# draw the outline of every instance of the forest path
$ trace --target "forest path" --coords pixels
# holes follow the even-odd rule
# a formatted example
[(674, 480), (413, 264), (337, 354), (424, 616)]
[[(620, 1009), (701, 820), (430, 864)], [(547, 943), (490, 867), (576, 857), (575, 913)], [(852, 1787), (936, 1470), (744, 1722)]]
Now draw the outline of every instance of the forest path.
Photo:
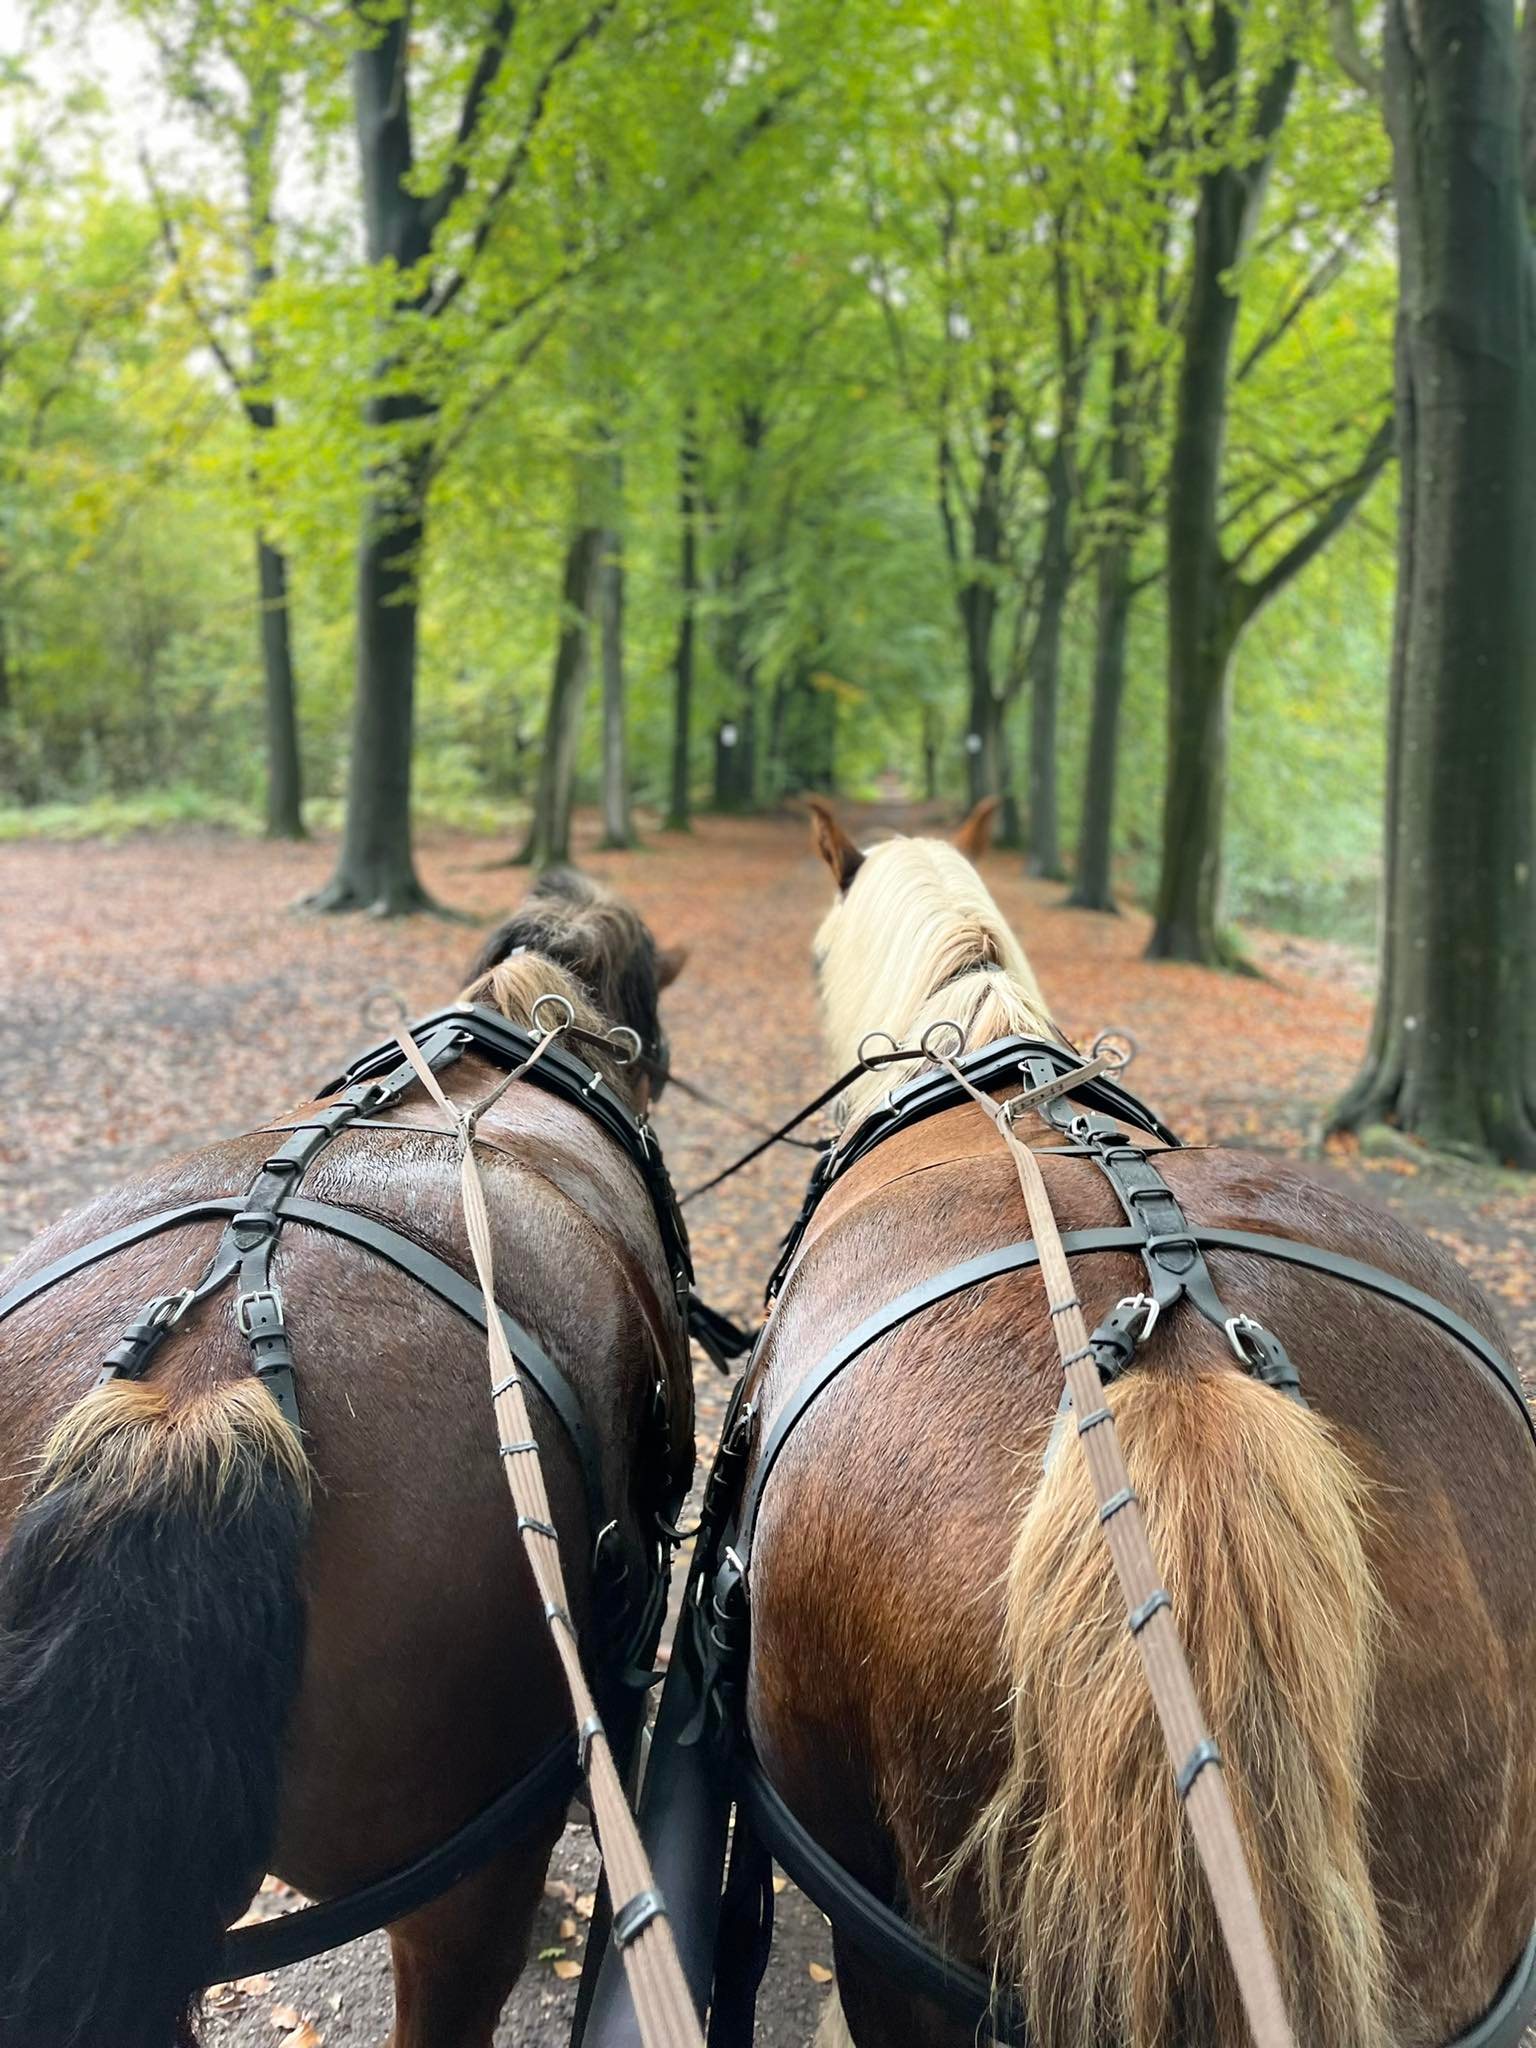
[[(475, 945), (468, 928), (427, 918), (399, 924), (290, 915), (288, 905), (326, 877), (333, 850), (198, 835), (107, 844), (15, 844), (0, 850), (0, 1056), (7, 1079), (7, 1114), (0, 1142), (0, 1259), (52, 1218), (153, 1159), (259, 1123), (377, 1035), (359, 1015), (369, 989), (396, 987), (414, 1012), (451, 998)], [(1264, 981), (1142, 961), (1148, 922), (1138, 912), (1110, 919), (1060, 909), (1061, 887), (1023, 879), (1016, 855), (993, 854), (984, 874), (1023, 941), (1062, 1026), (1081, 1042), (1108, 1023), (1130, 1026), (1141, 1044), (1131, 1083), (1187, 1139), (1298, 1152), (1356, 1067), (1369, 1021), (1369, 967), (1343, 948), (1249, 933)], [(633, 854), (597, 853), (587, 817), (578, 823), (578, 858), (635, 902), (665, 944), (687, 943), (692, 957), (666, 1005), (677, 1071), (754, 1116), (779, 1121), (825, 1078), (809, 965), (809, 944), (828, 895), (802, 819), (703, 820), (687, 839), (655, 837)], [(1503, 1301), (1522, 1365), (1536, 1356), (1536, 1189), (1510, 1176), (1360, 1159), (1353, 1151), (1327, 1155), (1312, 1168), (1400, 1211), (1450, 1245)], [(306, 2016), (331, 2048), (368, 2048), (387, 2032), (389, 1985), (385, 1942), (376, 1936), (222, 2000), (208, 2031), (215, 2048), (281, 2048), (283, 2009)], [(690, 1210), (702, 1292), (721, 1309), (751, 1319), (780, 1234), (799, 1204), (806, 1155), (782, 1149)], [(590, 1890), (593, 1869), (588, 1838), (569, 1829), (558, 1851), (531, 1964), (506, 2012), (498, 2042), (546, 2048), (565, 2042), (574, 1988), (552, 1966), (579, 1956), (585, 1923), (570, 1901)], [(761, 2005), (760, 2048), (806, 2048), (824, 1993), (808, 1974), (830, 1951), (822, 1919), (792, 1892), (780, 1899), (781, 1936)], [(422, 847), (423, 878), (438, 897), (489, 924), (524, 892), (524, 873), (486, 868), (505, 848), (478, 838), (436, 837)], [(656, 1118), (678, 1188), (687, 1189), (750, 1142), (736, 1125), (673, 1091)], [(706, 1364), (698, 1371), (700, 1459), (710, 1456), (729, 1388)], [(861, 830), (898, 819), (870, 811)]]

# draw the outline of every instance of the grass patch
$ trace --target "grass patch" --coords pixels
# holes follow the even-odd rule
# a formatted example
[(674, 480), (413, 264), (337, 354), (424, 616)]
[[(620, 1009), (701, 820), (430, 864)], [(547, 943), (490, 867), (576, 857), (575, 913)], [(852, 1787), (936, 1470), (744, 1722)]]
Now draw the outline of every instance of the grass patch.
[(252, 836), (261, 830), (261, 821), (252, 809), (235, 801), (186, 786), (177, 786), (162, 790), (32, 806), (0, 805), (0, 843), (38, 838), (59, 841), (118, 840), (135, 834), (165, 832), (192, 827), (215, 828)]

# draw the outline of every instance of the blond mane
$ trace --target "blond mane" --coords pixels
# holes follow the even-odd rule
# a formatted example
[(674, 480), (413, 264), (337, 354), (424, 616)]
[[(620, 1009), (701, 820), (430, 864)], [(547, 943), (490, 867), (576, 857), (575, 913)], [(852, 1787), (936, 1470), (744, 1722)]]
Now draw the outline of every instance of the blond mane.
[[(838, 1069), (852, 1066), (865, 1033), (884, 1030), (903, 1045), (916, 1044), (931, 1023), (952, 1018), (961, 1028), (966, 1048), (1014, 1033), (1060, 1039), (1027, 957), (976, 870), (958, 850), (942, 840), (898, 838), (874, 846), (823, 922), (815, 941), (826, 1041)], [(880, 1069), (852, 1084), (839, 1105), (844, 1121), (857, 1121), (896, 1081), (920, 1070), (913, 1069)]]

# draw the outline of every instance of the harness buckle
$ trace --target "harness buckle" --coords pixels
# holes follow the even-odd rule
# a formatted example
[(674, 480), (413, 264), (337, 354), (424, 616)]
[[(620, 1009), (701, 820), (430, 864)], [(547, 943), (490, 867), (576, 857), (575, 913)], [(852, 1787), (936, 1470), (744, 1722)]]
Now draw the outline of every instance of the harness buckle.
[(238, 1296), (235, 1306), (236, 1323), (241, 1333), (247, 1337), (276, 1334), (285, 1328), (284, 1307), (280, 1290), (275, 1285), (252, 1290)]
[(142, 1320), (154, 1327), (167, 1330), (174, 1327), (183, 1317), (195, 1298), (195, 1289), (186, 1288), (175, 1294), (157, 1297), (146, 1306)]
[(1251, 1348), (1244, 1343), (1244, 1333), (1261, 1331), (1263, 1327), (1256, 1319), (1245, 1313), (1239, 1313), (1228, 1318), (1223, 1326), (1229, 1342), (1239, 1362), (1249, 1368), (1259, 1361), (1260, 1354), (1257, 1345)]
[(1143, 1311), (1146, 1317), (1139, 1331), (1134, 1333), (1136, 1343), (1145, 1342), (1156, 1325), (1161, 1312), (1161, 1304), (1154, 1295), (1143, 1292), (1122, 1298), (1116, 1305), (1118, 1311), (1136, 1312)]

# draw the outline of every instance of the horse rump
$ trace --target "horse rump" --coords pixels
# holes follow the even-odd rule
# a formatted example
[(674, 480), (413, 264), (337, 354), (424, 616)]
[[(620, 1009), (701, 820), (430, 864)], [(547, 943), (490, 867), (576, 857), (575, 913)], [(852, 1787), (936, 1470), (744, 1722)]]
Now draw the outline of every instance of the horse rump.
[(275, 1831), (283, 1733), (300, 1675), (305, 1620), (299, 1578), (308, 1517), (309, 1469), (302, 1449), (263, 1388), (251, 1379), (174, 1395), (158, 1382), (110, 1382), (87, 1396), (58, 1425), (0, 1561), (0, 2040), (6, 2048), (158, 2048), (195, 2039), (195, 2009), (214, 1968), (221, 1935), (260, 1879)]

